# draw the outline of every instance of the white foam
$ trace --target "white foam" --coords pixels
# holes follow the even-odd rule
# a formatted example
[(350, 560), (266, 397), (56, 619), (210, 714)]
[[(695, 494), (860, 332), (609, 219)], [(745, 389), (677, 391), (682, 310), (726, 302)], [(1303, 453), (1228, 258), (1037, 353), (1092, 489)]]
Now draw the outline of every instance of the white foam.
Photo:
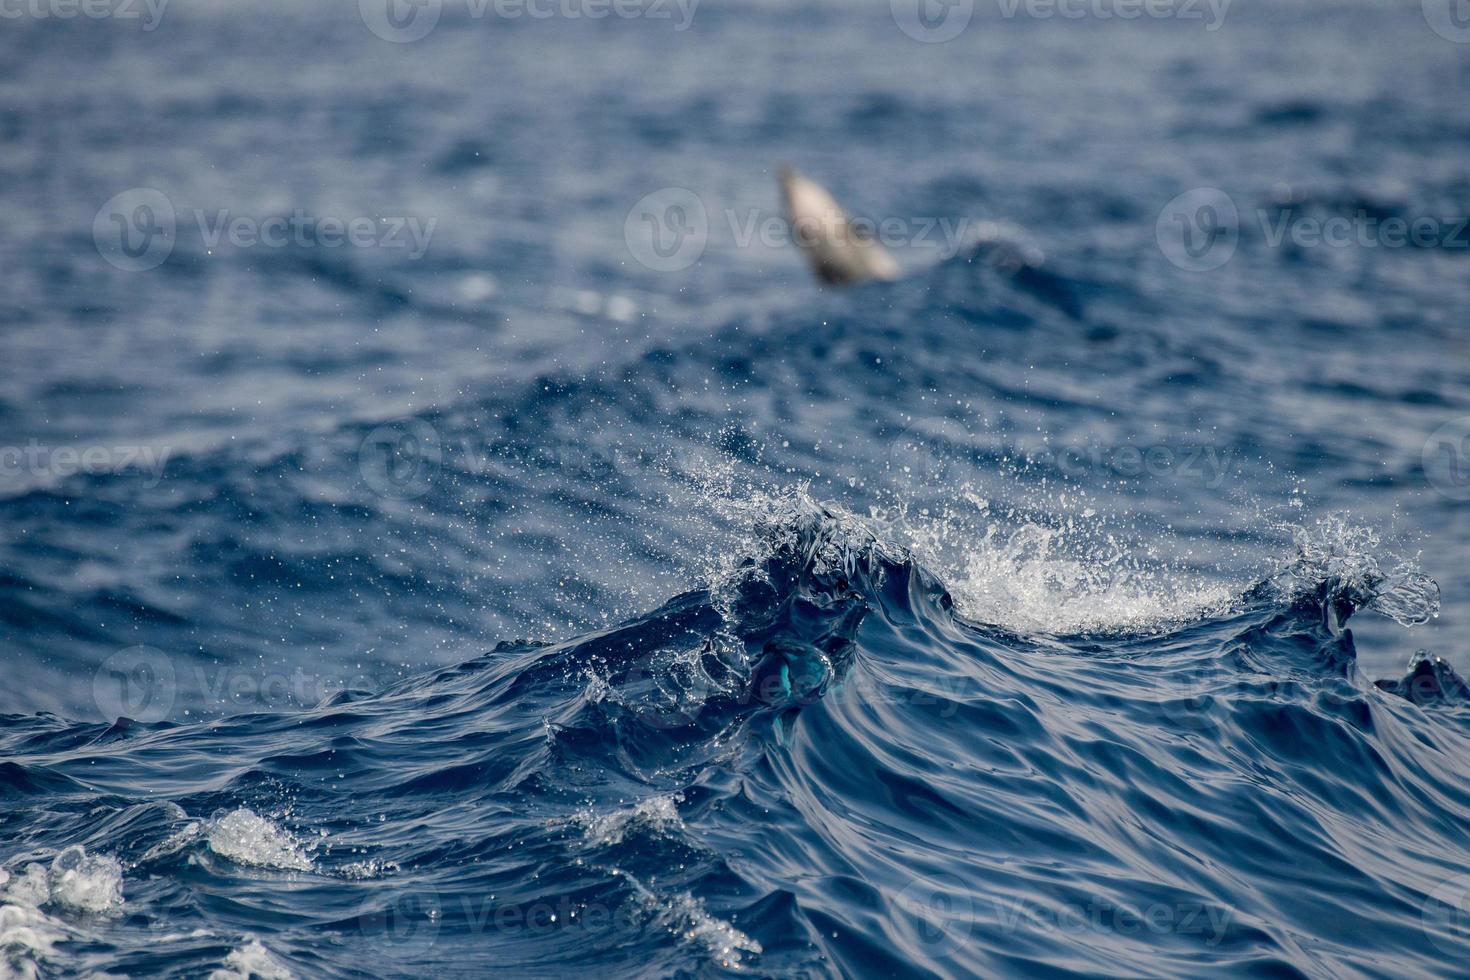
[(1314, 589), (1321, 584), (1333, 580), (1367, 600), (1367, 606), (1407, 627), (1419, 625), (1439, 615), (1441, 598), (1438, 583), (1422, 572), (1414, 560), (1399, 560), (1391, 567), (1384, 567), (1380, 560), (1383, 544), (1378, 531), (1355, 524), (1344, 514), (1328, 514), (1310, 526), (1284, 525), (1295, 541), (1297, 553), (1278, 573), (1276, 581), (1290, 590)]
[(832, 523), (815, 541), (810, 559), (814, 573), (831, 572), (840, 561), (871, 546), (895, 558), (907, 552), (942, 580), (962, 617), (1028, 634), (1130, 633), (1155, 631), (1229, 611), (1247, 584), (1208, 579), (1150, 555), (1149, 548), (1129, 540), (1091, 507), (1063, 496), (1051, 501), (1063, 514), (1045, 526), (999, 508), (966, 486), (957, 486), (953, 503), (940, 509), (913, 511), (900, 504), (859, 517), (833, 504), (818, 504), (803, 486), (773, 494), (711, 485), (710, 491), (720, 515), (749, 530), (744, 540), (710, 565), (710, 585), (718, 602), (739, 577), (736, 571), (744, 558), (761, 558), (815, 513), (826, 510)]
[(761, 944), (729, 923), (710, 914), (704, 906), (703, 901), (686, 892), (661, 902), (649, 895), (645, 900), (646, 905), (651, 905), (656, 921), (681, 940), (701, 947), (722, 967), (728, 969), (740, 969), (743, 954), (760, 954), (763, 950)]
[(1239, 595), (1239, 586), (1189, 576), (1178, 569), (1141, 560), (1120, 541), (1104, 533), (1091, 534), (1070, 521), (1058, 529), (1029, 524), (1013, 529), (991, 523), (980, 539), (967, 546), (952, 568), (939, 567), (960, 614), (968, 619), (998, 625), (1024, 633), (1060, 634), (1146, 632), (1226, 612)]
[(55, 954), (54, 945), (75, 933), (65, 922), (47, 915), (42, 909), (48, 908), (95, 914), (116, 914), (123, 906), (121, 865), (112, 857), (89, 855), (81, 846), (71, 846), (58, 853), (49, 866), (32, 862), (16, 875), (0, 868), (0, 979), (33, 978), (46, 972), (42, 969)]
[(671, 898), (660, 898), (634, 876), (619, 869), (612, 869), (612, 873), (625, 879), (632, 888), (638, 905), (659, 926), (681, 941), (697, 946), (710, 956), (724, 969), (741, 970), (744, 954), (759, 954), (764, 951), (761, 944), (729, 923), (710, 914), (700, 899), (685, 891)]
[(34, 907), (23, 903), (0, 904), (0, 980), (31, 980), (39, 975), (39, 965), (54, 954), (54, 944), (66, 937), (59, 925)]
[(462, 278), (459, 283), (459, 293), (462, 298), (470, 302), (477, 302), (490, 298), (497, 292), (498, 286), (494, 278), (488, 275), (477, 273)]
[(609, 317), (620, 322), (632, 322), (638, 311), (636, 303), (628, 297), (617, 295), (613, 295), (608, 298), (606, 306), (606, 312)]
[(339, 870), (341, 874), (348, 879), (357, 880), (375, 879), (389, 876), (401, 870), (400, 865), (396, 862), (372, 859), (343, 865)]
[(142, 864), (170, 856), (177, 853), (199, 837), (204, 828), (197, 822), (190, 822), (163, 841), (151, 848), (143, 856), (138, 863)]
[(641, 828), (660, 834), (676, 833), (683, 830), (684, 826), (676, 806), (684, 799), (680, 793), (650, 797), (631, 807), (596, 816), (590, 812), (578, 816), (576, 821), (584, 826), (588, 843), (605, 846), (621, 842), (631, 830)]
[(313, 864), (298, 841), (278, 825), (247, 808), (240, 808), (230, 812), (216, 815), (209, 823), (207, 830), (207, 840), (213, 852), (238, 863), (252, 866), (290, 870), (313, 870)]
[(87, 912), (114, 913), (123, 907), (121, 864), (113, 857), (88, 855), (81, 846), (72, 846), (61, 851), (54, 860), (49, 874), (50, 904)]
[(224, 968), (218, 969), (209, 974), (209, 980), (294, 980), (294, 974), (253, 936), (247, 944), (232, 951), (225, 960)]
[(584, 672), (587, 679), (587, 683), (584, 689), (584, 696), (590, 704), (599, 704), (607, 698), (611, 690), (606, 680), (590, 668)]
[(7, 873), (4, 894), (4, 899), (30, 907), (40, 907), (50, 902), (49, 872), (44, 865), (33, 863), (28, 865), (16, 876), (12, 876)]
[(84, 912), (112, 914), (124, 907), (121, 864), (113, 857), (97, 855), (88, 855), (83, 847), (74, 845), (59, 852), (49, 867), (39, 863), (29, 863), (18, 876), (6, 872), (0, 882), (0, 897), (8, 903), (29, 908), (54, 907)]

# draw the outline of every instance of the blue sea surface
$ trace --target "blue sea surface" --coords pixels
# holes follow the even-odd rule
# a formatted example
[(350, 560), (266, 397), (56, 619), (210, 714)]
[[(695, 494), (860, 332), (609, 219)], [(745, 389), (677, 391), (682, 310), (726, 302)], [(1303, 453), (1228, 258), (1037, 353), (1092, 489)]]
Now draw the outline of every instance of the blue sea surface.
[[(1466, 687), (1470, 546), (1470, 38), (1447, 4), (1304, 0), (1158, 3), (1129, 18), (1123, 0), (912, 3), (647, 2), (596, 18), (593, 0), (549, 4), (381, 3), (188, 0), (72, 8), (37, 0), (0, 24), (0, 977), (529, 977), (1470, 976), (1470, 688)], [(783, 223), (776, 171), (791, 162), (876, 230), (905, 272), (896, 282), (821, 289)]]

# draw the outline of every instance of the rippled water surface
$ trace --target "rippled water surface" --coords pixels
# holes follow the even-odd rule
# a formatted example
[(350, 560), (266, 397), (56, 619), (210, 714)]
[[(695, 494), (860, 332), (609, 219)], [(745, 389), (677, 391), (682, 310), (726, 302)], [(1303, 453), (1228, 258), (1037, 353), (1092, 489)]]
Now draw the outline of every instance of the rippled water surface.
[[(1470, 946), (1470, 698), (1465, 682), (1470, 434), (1469, 36), (1438, 3), (1180, 3), (1125, 21), (1114, 4), (961, 3), (941, 9), (970, 18), (943, 44), (908, 5), (710, 1), (603, 18), (429, 2), (390, 22), (378, 4), (171, 2), (127, 16), (8, 16), (0, 30), (0, 657), (0, 976), (688, 976), (1463, 976)], [(845, 290), (818, 289), (783, 230), (775, 172), (791, 161), (886, 235), (903, 278)]]

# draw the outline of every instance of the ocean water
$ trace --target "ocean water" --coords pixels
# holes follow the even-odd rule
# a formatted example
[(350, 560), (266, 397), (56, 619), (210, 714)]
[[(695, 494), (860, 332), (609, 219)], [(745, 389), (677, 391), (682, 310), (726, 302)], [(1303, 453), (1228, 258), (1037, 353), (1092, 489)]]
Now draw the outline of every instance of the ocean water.
[[(1070, 3), (641, 3), (438, 4), (36, 1), (0, 18), (0, 873), (0, 977), (757, 976), (1458, 976), (1470, 960), (1470, 691), (1464, 683), (1470, 549), (1469, 33), (1450, 4), (1367, 2)], [(793, 163), (871, 224), (906, 272), (898, 282), (820, 290), (781, 221), (775, 172)]]

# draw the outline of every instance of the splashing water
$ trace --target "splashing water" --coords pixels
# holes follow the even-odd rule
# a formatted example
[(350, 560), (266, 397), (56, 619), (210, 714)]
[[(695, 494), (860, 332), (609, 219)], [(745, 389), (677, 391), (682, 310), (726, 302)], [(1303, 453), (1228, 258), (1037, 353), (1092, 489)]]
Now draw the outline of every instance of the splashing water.
[(209, 822), (206, 833), (210, 849), (220, 855), (241, 864), (259, 867), (304, 871), (313, 870), (314, 866), (297, 840), (275, 823), (246, 808), (241, 808), (231, 811), (217, 813)]

